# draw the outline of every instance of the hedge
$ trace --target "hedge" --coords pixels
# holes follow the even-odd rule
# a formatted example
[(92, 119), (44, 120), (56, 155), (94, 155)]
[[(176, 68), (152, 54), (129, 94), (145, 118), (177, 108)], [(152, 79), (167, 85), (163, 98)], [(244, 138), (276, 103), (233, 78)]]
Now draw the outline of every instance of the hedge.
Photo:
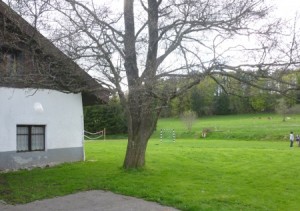
[(108, 105), (86, 106), (84, 108), (84, 125), (86, 131), (92, 132), (96, 132), (102, 130), (106, 127), (106, 132), (108, 135), (113, 134), (123, 134), (127, 133), (127, 123), (125, 115), (121, 105), (117, 104), (112, 104), (114, 105)]

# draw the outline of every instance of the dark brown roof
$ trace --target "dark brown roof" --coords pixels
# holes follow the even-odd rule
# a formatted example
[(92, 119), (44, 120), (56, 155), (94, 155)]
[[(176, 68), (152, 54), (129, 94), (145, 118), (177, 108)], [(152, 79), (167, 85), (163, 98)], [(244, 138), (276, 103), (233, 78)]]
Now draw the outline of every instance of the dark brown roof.
[[(12, 25), (14, 29), (8, 28), (5, 24), (6, 29), (1, 31), (8, 31), (7, 33), (3, 32), (0, 36), (0, 48), (3, 46), (9, 46), (14, 45), (14, 48), (20, 48), (18, 46), (26, 46), (27, 50), (32, 54), (34, 54), (38, 61), (42, 64), (41, 69), (45, 72), (34, 73), (23, 75), (21, 77), (0, 75), (0, 86), (11, 87), (22, 87), (45, 88), (58, 90), (66, 92), (71, 92), (75, 93), (80, 92), (90, 95), (88, 98), (90, 99), (91, 95), (96, 97), (104, 102), (108, 102), (109, 91), (103, 87), (78, 65), (61, 51), (51, 42), (8, 6), (0, 0), (0, 15), (8, 22)], [(17, 39), (11, 38), (8, 33), (10, 33), (19, 38)], [(48, 72), (45, 71), (46, 68)]]

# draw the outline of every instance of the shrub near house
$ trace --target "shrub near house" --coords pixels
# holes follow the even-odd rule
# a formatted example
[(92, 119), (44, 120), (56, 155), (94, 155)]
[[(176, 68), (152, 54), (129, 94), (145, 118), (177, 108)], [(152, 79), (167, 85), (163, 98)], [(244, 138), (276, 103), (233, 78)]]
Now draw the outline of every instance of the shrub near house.
[(108, 135), (113, 134), (123, 134), (127, 133), (127, 124), (125, 115), (123, 110), (120, 104), (108, 104), (110, 105), (106, 105), (88, 106), (84, 107), (84, 120), (85, 130), (88, 131), (92, 132), (96, 132), (105, 128)]

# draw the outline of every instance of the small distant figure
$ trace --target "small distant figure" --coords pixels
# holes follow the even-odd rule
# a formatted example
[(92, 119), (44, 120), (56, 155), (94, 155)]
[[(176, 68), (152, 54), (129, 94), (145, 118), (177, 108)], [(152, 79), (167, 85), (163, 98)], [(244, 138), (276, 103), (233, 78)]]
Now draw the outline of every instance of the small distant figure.
[(206, 138), (207, 134), (211, 132), (213, 130), (209, 128), (204, 128), (202, 131), (202, 137), (205, 138)]
[(300, 135), (298, 133), (296, 136), (296, 141), (298, 146), (300, 146)]
[(294, 137), (294, 135), (292, 131), (291, 130), (289, 138), (290, 140), (290, 147), (293, 147)]
[(202, 132), (202, 138), (206, 138), (208, 131), (205, 129), (203, 129)]

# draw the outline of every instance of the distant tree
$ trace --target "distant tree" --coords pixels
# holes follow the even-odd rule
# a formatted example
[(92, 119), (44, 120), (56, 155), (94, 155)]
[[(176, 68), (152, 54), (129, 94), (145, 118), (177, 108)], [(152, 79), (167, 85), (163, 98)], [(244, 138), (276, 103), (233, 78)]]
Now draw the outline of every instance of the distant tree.
[(277, 102), (278, 103), (275, 109), (278, 114), (282, 115), (282, 119), (283, 117), (282, 121), (286, 121), (286, 116), (289, 110), (289, 108), (284, 98), (280, 98)]
[[(297, 94), (299, 93), (299, 89), (294, 90), (296, 89), (291, 88), (291, 86), (287, 84), (280, 84), (280, 89), (285, 90), (286, 90), (283, 95), (284, 97), (284, 99), (288, 107), (290, 107), (294, 106), (297, 102)], [(300, 86), (300, 76), (299, 72), (295, 71), (288, 73), (287, 75), (286, 73), (283, 77), (282, 75), (282, 80), (287, 81), (287, 82), (296, 84), (299, 88)]]
[[(295, 75), (296, 80), (298, 85), (300, 86), (300, 72), (299, 74), (300, 69), (298, 69)], [(299, 104), (300, 104), (300, 90), (296, 90), (295, 92), (297, 93), (295, 93), (296, 97), (296, 103)]]
[(185, 125), (188, 131), (191, 131), (192, 127), (195, 122), (197, 118), (197, 116), (196, 112), (189, 110), (190, 111), (186, 111), (181, 114), (181, 119)]
[(213, 102), (217, 87), (217, 83), (213, 80), (208, 77), (203, 80), (203, 82), (196, 86), (191, 90), (191, 109), (196, 112), (198, 116), (203, 115), (209, 115), (213, 114)]
[[(230, 105), (229, 105), (231, 113), (248, 113), (253, 111), (250, 105), (249, 104), (249, 94), (251, 86), (248, 84), (242, 81), (232, 78), (227, 82), (226, 87), (226, 89), (229, 96), (229, 101)], [(237, 76), (245, 79), (243, 80), (247, 80), (247, 78), (251, 78), (250, 76), (246, 75), (241, 75), (243, 76)], [(237, 73), (237, 75), (241, 74)]]
[(198, 116), (203, 115), (204, 112), (203, 112), (205, 105), (205, 100), (203, 94), (199, 88), (198, 87), (194, 87), (191, 91), (191, 109), (196, 112)]
[(230, 106), (229, 95), (225, 92), (223, 90), (219, 90), (216, 94), (214, 98), (213, 109), (214, 107), (214, 113), (218, 115), (224, 115), (229, 114), (231, 113)]
[(236, 114), (248, 113), (252, 113), (253, 111), (253, 110), (250, 105), (249, 101), (249, 97), (243, 95), (239, 96), (231, 95), (229, 96), (230, 106), (231, 113)]
[(250, 102), (253, 109), (254, 107), (254, 110), (260, 112), (264, 112), (267, 104), (266, 97), (267, 96), (263, 93), (258, 93), (253, 95), (252, 95), (250, 99)]
[(191, 103), (190, 92), (188, 92), (184, 95), (182, 95), (177, 97), (172, 100), (171, 101), (170, 105), (171, 111), (172, 116), (174, 117), (178, 117), (183, 113), (191, 109)]

